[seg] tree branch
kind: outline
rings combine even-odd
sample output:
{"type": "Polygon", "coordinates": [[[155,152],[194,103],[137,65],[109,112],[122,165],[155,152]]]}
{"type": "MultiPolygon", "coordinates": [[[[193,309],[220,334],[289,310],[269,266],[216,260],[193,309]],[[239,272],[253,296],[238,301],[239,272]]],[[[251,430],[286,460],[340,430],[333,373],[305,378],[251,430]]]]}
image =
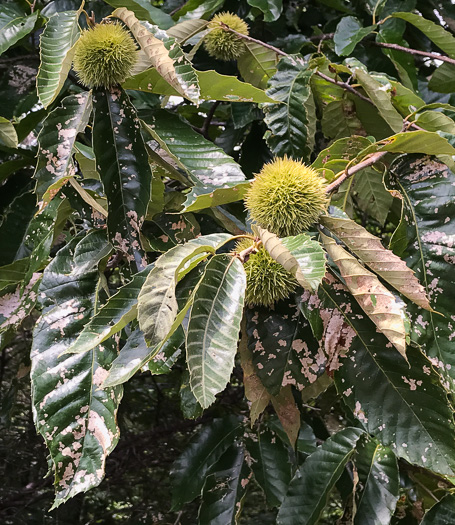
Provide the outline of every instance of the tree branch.
{"type": "Polygon", "coordinates": [[[377,162],[389,152],[384,151],[380,151],[367,156],[365,159],[356,165],[346,170],[341,176],[336,179],[326,187],[326,193],[331,193],[338,189],[341,184],[356,173],[367,167],[371,166],[377,162]]]}
{"type": "Polygon", "coordinates": [[[273,51],[277,54],[281,56],[289,56],[288,54],[277,48],[271,45],[258,40],[246,35],[241,34],[222,22],[220,22],[220,26],[226,31],[231,32],[235,34],[241,39],[251,42],[256,43],[264,47],[273,51]]]}
{"type": "Polygon", "coordinates": [[[366,102],[371,104],[374,105],[374,104],[371,100],[360,93],[356,90],[350,85],[344,82],[337,81],[319,71],[317,71],[314,73],[326,81],[338,86],[348,91],[366,102]]]}
{"type": "Polygon", "coordinates": [[[455,60],[447,56],[436,54],[438,53],[426,52],[406,47],[396,44],[387,43],[372,41],[368,41],[369,44],[384,48],[405,52],[409,54],[416,55],[443,61],[453,65],[455,65],[455,60]]]}
{"type": "Polygon", "coordinates": [[[200,132],[204,138],[208,139],[208,133],[211,122],[215,112],[218,106],[220,105],[221,101],[215,101],[211,107],[203,124],[200,130],[200,132]]]}

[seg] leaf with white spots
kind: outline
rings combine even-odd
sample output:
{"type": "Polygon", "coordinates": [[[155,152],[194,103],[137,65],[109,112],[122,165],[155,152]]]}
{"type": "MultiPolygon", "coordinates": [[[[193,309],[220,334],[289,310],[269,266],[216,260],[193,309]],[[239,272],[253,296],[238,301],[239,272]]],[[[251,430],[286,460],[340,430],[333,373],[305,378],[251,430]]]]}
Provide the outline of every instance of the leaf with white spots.
{"type": "Polygon", "coordinates": [[[384,248],[379,238],[371,234],[363,227],[350,219],[328,216],[322,216],[320,222],[344,242],[348,248],[376,273],[402,294],[416,304],[427,310],[431,309],[425,290],[416,277],[414,271],[409,268],[406,263],[391,251],[384,248]]]}
{"type": "Polygon", "coordinates": [[[242,317],[246,284],[246,275],[242,264],[239,259],[225,254],[214,256],[206,266],[205,273],[195,292],[187,330],[187,362],[190,375],[190,386],[196,398],[203,408],[210,406],[215,400],[215,395],[223,390],[230,378],[234,365],[234,360],[237,350],[240,327],[242,317]]]}
{"type": "Polygon", "coordinates": [[[53,509],[77,494],[86,491],[100,483],[104,475],[106,457],[114,448],[118,440],[119,432],[116,422],[116,414],[122,393],[121,388],[99,389],[116,354],[115,342],[111,340],[85,354],[60,356],[66,347],[73,342],[92,314],[98,289],[99,274],[98,265],[113,249],[106,239],[105,231],[97,230],[84,237],[80,235],[59,251],[54,259],[45,270],[39,290],[39,299],[43,312],[34,330],[31,360],[32,401],[35,425],[44,439],[49,450],[54,472],[56,497],[53,509]]]}
{"type": "Polygon", "coordinates": [[[447,381],[446,386],[451,392],[455,384],[455,318],[453,308],[453,292],[455,288],[455,235],[453,227],[453,218],[455,214],[455,175],[443,164],[435,159],[413,155],[398,158],[390,169],[388,183],[389,187],[401,193],[403,205],[401,223],[392,237],[391,247],[396,254],[402,258],[420,281],[435,311],[427,311],[414,304],[408,305],[408,311],[411,321],[411,339],[415,341],[433,361],[440,373],[447,381]]]}
{"type": "Polygon", "coordinates": [[[274,260],[281,264],[287,271],[294,275],[301,286],[311,291],[316,291],[323,278],[325,273],[325,259],[323,249],[319,242],[313,240],[306,234],[301,234],[280,239],[278,236],[256,225],[253,225],[253,230],[261,240],[265,248],[274,260]]]}
{"type": "Polygon", "coordinates": [[[162,30],[159,27],[140,22],[133,13],[124,7],[120,7],[113,12],[111,16],[118,18],[128,27],[139,44],[142,50],[150,61],[150,65],[155,68],[162,78],[174,88],[179,94],[196,103],[198,102],[200,92],[196,73],[192,67],[191,63],[183,52],[175,38],[169,36],[162,30]]]}
{"type": "Polygon", "coordinates": [[[137,307],[138,295],[147,277],[154,265],[149,265],[143,270],[134,275],[130,282],[124,285],[112,296],[107,301],[88,322],[76,339],[62,354],[80,354],[91,350],[121,330],[131,321],[137,317],[137,307]]]}
{"type": "Polygon", "coordinates": [[[145,217],[150,199],[152,176],[145,144],[141,135],[139,122],[135,109],[126,93],[119,87],[111,90],[100,90],[94,93],[94,105],[95,113],[93,127],[93,147],[100,176],[108,202],[108,214],[107,223],[109,237],[115,248],[125,254],[127,260],[140,270],[147,266],[139,240],[139,233],[145,217]]]}
{"type": "Polygon", "coordinates": [[[341,475],[346,465],[354,454],[356,445],[363,432],[356,428],[346,428],[330,437],[308,457],[292,479],[285,498],[278,513],[277,524],[282,525],[316,525],[327,502],[330,492],[341,475]]]}
{"type": "Polygon", "coordinates": [[[245,177],[239,165],[219,147],[196,132],[187,124],[182,121],[179,116],[163,110],[154,112],[153,117],[147,118],[146,129],[151,135],[172,158],[180,168],[187,172],[192,183],[198,186],[210,185],[220,187],[230,183],[244,181],[245,177]]]}
{"type": "Polygon", "coordinates": [[[22,322],[33,310],[37,301],[37,293],[40,282],[41,275],[37,273],[32,276],[25,288],[20,284],[14,289],[10,289],[11,287],[4,289],[0,297],[0,332],[12,327],[18,327],[22,322]]]}
{"type": "Polygon", "coordinates": [[[331,339],[349,340],[347,346],[349,350],[345,357],[340,359],[339,366],[334,375],[337,389],[355,416],[371,435],[375,436],[384,446],[389,446],[397,456],[442,474],[452,475],[455,471],[455,427],[451,410],[439,375],[434,369],[431,362],[418,350],[409,345],[407,352],[409,364],[396,352],[390,350],[391,345],[384,335],[374,330],[374,325],[365,315],[344,286],[328,273],[327,280],[319,289],[319,296],[308,297],[301,305],[310,304],[309,316],[320,316],[321,324],[330,324],[333,317],[338,321],[333,323],[331,339]],[[337,326],[346,327],[341,333],[337,326]]]}
{"type": "Polygon", "coordinates": [[[43,122],[43,126],[38,136],[39,147],[38,154],[38,159],[34,176],[36,180],[36,192],[39,202],[40,209],[44,208],[52,199],[67,180],[75,175],[75,169],[72,156],[74,143],[79,132],[83,132],[88,122],[92,108],[92,98],[90,92],[83,92],[64,98],[60,106],[53,110],[43,122]]]}
{"type": "Polygon", "coordinates": [[[48,21],[40,37],[40,54],[41,62],[37,77],[37,93],[40,100],[46,109],[58,95],[66,79],[70,69],[75,50],[74,45],[77,41],[80,33],[78,22],[83,7],[83,3],[78,11],[66,11],[55,13],[48,21]]]}
{"type": "Polygon", "coordinates": [[[357,500],[356,505],[357,509],[354,520],[354,525],[363,525],[367,523],[372,523],[383,525],[389,525],[395,510],[399,495],[399,474],[397,460],[392,450],[382,445],[374,439],[368,437],[357,446],[355,462],[359,478],[359,488],[356,492],[357,500]]]}
{"type": "Polygon", "coordinates": [[[312,334],[308,323],[301,313],[298,307],[290,301],[283,300],[276,304],[273,311],[268,308],[260,307],[248,308],[246,311],[248,343],[255,369],[256,374],[271,396],[278,395],[282,387],[293,384],[300,391],[314,382],[324,372],[327,365],[327,358],[323,350],[317,343],[312,334]]]}
{"type": "Polygon", "coordinates": [[[341,246],[337,244],[335,240],[321,233],[321,237],[328,254],[337,266],[349,290],[364,311],[375,324],[380,331],[388,338],[406,360],[406,335],[404,303],[402,306],[397,302],[395,296],[379,281],[378,277],[363,266],[341,246]]]}
{"type": "Polygon", "coordinates": [[[237,525],[242,509],[242,501],[245,496],[251,473],[246,461],[244,445],[237,441],[227,449],[215,465],[209,469],[202,493],[198,517],[199,525],[237,525]]]}
{"type": "Polygon", "coordinates": [[[295,401],[291,385],[285,385],[277,395],[271,397],[271,402],[278,417],[282,427],[292,448],[294,449],[301,425],[301,417],[299,409],[295,401]]]}

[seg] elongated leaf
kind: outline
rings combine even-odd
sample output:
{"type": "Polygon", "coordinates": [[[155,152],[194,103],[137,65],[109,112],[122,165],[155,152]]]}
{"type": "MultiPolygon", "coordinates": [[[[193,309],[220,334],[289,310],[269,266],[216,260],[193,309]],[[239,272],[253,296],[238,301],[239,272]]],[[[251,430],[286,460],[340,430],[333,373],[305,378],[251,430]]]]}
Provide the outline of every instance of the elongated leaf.
{"type": "Polygon", "coordinates": [[[193,130],[176,115],[164,111],[154,113],[153,117],[148,120],[146,129],[164,150],[168,152],[179,166],[187,172],[192,182],[196,185],[207,185],[222,186],[226,183],[239,182],[244,180],[245,176],[236,162],[221,149],[193,130]]]}
{"type": "Polygon", "coordinates": [[[344,169],[345,165],[344,163],[356,157],[359,152],[371,145],[371,142],[366,137],[358,136],[351,136],[337,140],[334,142],[327,148],[321,151],[315,161],[310,166],[315,169],[324,168],[327,163],[335,161],[343,162],[339,170],[344,169]]]}
{"type": "MultiPolygon", "coordinates": [[[[231,102],[274,102],[264,91],[246,82],[243,82],[232,76],[223,75],[213,70],[206,71],[196,71],[200,89],[200,98],[204,100],[217,100],[231,102]]],[[[136,89],[141,91],[161,94],[170,96],[179,94],[180,93],[164,80],[155,69],[148,69],[128,79],[123,84],[124,89],[136,89]]]]}
{"type": "Polygon", "coordinates": [[[45,270],[39,292],[43,313],[35,328],[32,351],[32,368],[31,375],[35,425],[44,438],[49,449],[55,475],[56,498],[54,508],[77,494],[98,485],[103,477],[106,457],[116,445],[119,435],[116,423],[116,413],[122,392],[119,388],[103,390],[99,388],[116,353],[111,342],[80,356],[58,357],[78,334],[92,314],[99,278],[98,264],[111,250],[104,231],[96,231],[81,239],[77,237],[61,250],[45,270]]]}
{"type": "Polygon", "coordinates": [[[391,15],[393,17],[402,19],[412,24],[425,34],[430,40],[451,57],[455,59],[455,38],[450,32],[445,30],[442,26],[426,19],[420,15],[408,12],[396,12],[391,15]]]}
{"type": "Polygon", "coordinates": [[[248,345],[251,352],[256,374],[271,395],[278,395],[282,387],[293,385],[300,391],[316,380],[318,376],[325,372],[327,360],[311,333],[309,326],[303,315],[299,314],[299,308],[288,301],[277,302],[272,313],[269,308],[251,308],[246,311],[248,341],[248,345]]]}
{"type": "Polygon", "coordinates": [[[323,278],[325,273],[325,262],[324,253],[321,246],[317,241],[313,241],[308,235],[302,234],[292,237],[280,239],[274,234],[257,226],[253,226],[269,254],[287,270],[294,275],[299,283],[306,289],[314,291],[317,289],[323,278]]]}
{"type": "Polygon", "coordinates": [[[73,46],[79,38],[79,31],[78,20],[83,8],[82,4],[78,11],[65,11],[54,14],[48,21],[45,28],[40,37],[40,52],[41,62],[37,77],[37,94],[42,104],[46,108],[53,102],[62,88],[70,69],[75,50],[73,46]]]}
{"type": "Polygon", "coordinates": [[[208,470],[214,465],[232,444],[241,430],[241,425],[235,416],[231,415],[220,419],[213,419],[192,441],[183,453],[176,461],[171,472],[172,498],[172,509],[177,510],[185,503],[192,501],[201,493],[208,470]]]}
{"type": "Polygon", "coordinates": [[[200,19],[194,19],[181,22],[175,25],[166,31],[169,36],[175,38],[178,43],[182,44],[191,38],[205,29],[208,25],[208,21],[200,19]]]}
{"type": "Polygon", "coordinates": [[[312,525],[316,524],[326,503],[329,494],[354,452],[356,444],[362,434],[361,430],[354,428],[346,428],[331,437],[312,454],[308,457],[303,465],[297,472],[291,482],[287,493],[278,514],[277,523],[281,525],[312,525]]]}
{"type": "Polygon", "coordinates": [[[187,330],[187,361],[190,374],[190,386],[196,398],[203,408],[210,406],[215,400],[215,395],[224,389],[230,377],[234,364],[234,359],[236,355],[246,287],[246,275],[242,264],[239,259],[226,255],[219,255],[212,258],[206,268],[204,277],[196,290],[187,330]]]}
{"type": "Polygon", "coordinates": [[[3,26],[0,32],[0,56],[2,54],[21,39],[27,35],[34,29],[40,11],[38,11],[27,16],[19,17],[13,19],[3,26]]]}
{"type": "Polygon", "coordinates": [[[448,141],[437,133],[428,131],[418,130],[413,132],[399,133],[387,138],[368,149],[368,151],[387,151],[393,153],[421,153],[430,155],[434,154],[441,155],[455,155],[455,149],[448,141]]]}
{"type": "Polygon", "coordinates": [[[365,268],[333,239],[321,233],[324,246],[330,256],[339,268],[341,274],[345,281],[348,288],[364,311],[380,330],[398,350],[406,360],[406,331],[404,323],[404,313],[402,307],[397,303],[393,294],[384,287],[376,276],[365,268]]]}
{"type": "Polygon", "coordinates": [[[186,200],[183,204],[184,207],[181,211],[185,213],[197,211],[208,208],[230,203],[242,200],[246,194],[252,182],[248,181],[249,182],[231,183],[224,184],[222,187],[214,186],[193,186],[186,196],[186,200]]]}
{"type": "Polygon", "coordinates": [[[151,64],[162,77],[168,83],[181,95],[196,103],[199,98],[199,89],[197,76],[191,64],[174,38],[169,37],[160,33],[159,27],[153,26],[147,27],[139,22],[133,12],[123,7],[115,10],[111,15],[123,21],[128,27],[147,56],[151,64]],[[162,39],[158,38],[158,34],[162,39]]]}
{"type": "Polygon", "coordinates": [[[424,287],[420,284],[413,271],[408,267],[404,261],[397,256],[391,251],[384,248],[379,238],[372,235],[360,225],[349,219],[330,217],[332,216],[322,216],[320,222],[343,241],[348,247],[353,252],[376,273],[397,290],[416,304],[428,310],[431,309],[424,287]]]}
{"type": "MultiPolygon", "coordinates": [[[[344,338],[349,340],[349,354],[342,360],[335,374],[336,387],[356,417],[369,432],[380,440],[383,445],[390,446],[396,455],[414,463],[441,473],[450,474],[455,469],[455,436],[451,410],[447,404],[447,396],[441,384],[441,378],[434,370],[429,360],[418,350],[410,346],[407,350],[410,367],[397,352],[390,351],[386,337],[373,330],[373,323],[362,314],[360,307],[354,303],[344,287],[329,274],[328,279],[319,290],[319,297],[309,297],[300,305],[311,304],[309,314],[320,319],[321,324],[333,321],[332,336],[338,336],[339,327],[345,324],[349,327],[349,332],[344,331],[344,338]]],[[[312,326],[317,327],[317,320],[313,319],[312,326]]]]}
{"type": "Polygon", "coordinates": [[[335,52],[341,56],[349,56],[360,41],[374,30],[376,26],[363,27],[360,21],[356,18],[352,16],[347,16],[342,18],[338,24],[333,38],[335,45],[335,52]]]}
{"type": "Polygon", "coordinates": [[[359,68],[355,68],[355,74],[357,79],[366,92],[369,97],[375,104],[380,114],[389,125],[394,132],[399,132],[403,126],[403,120],[392,104],[390,95],[383,89],[382,85],[367,73],[359,68]]]}
{"type": "Polygon", "coordinates": [[[375,523],[383,525],[388,525],[394,512],[399,495],[399,476],[397,460],[392,450],[379,444],[376,440],[367,439],[357,447],[355,462],[359,478],[359,483],[362,488],[357,503],[357,509],[353,525],[363,525],[367,523],[375,523]]]}
{"type": "Polygon", "coordinates": [[[438,111],[430,111],[426,111],[418,112],[416,116],[417,116],[415,123],[421,127],[427,130],[436,132],[440,131],[453,134],[455,133],[455,122],[450,118],[444,114],[438,111]]]}
{"type": "Polygon", "coordinates": [[[134,13],[138,19],[147,21],[158,26],[162,29],[167,29],[173,26],[174,22],[171,16],[162,10],[154,6],[147,0],[105,0],[108,4],[116,8],[124,8],[128,9],[134,13]]]}
{"type": "Polygon", "coordinates": [[[450,525],[454,522],[455,518],[455,494],[447,494],[442,500],[437,503],[426,513],[421,525],[450,525]]]}
{"type": "Polygon", "coordinates": [[[197,18],[201,18],[208,19],[213,13],[216,10],[223,4],[223,0],[189,0],[175,13],[174,17],[179,20],[191,20],[197,18]]]}
{"type": "Polygon", "coordinates": [[[323,133],[327,138],[340,139],[354,135],[359,135],[365,133],[361,122],[357,116],[354,102],[344,96],[343,98],[329,102],[324,108],[321,123],[323,133]]]}
{"type": "Polygon", "coordinates": [[[229,234],[213,234],[197,238],[185,244],[176,246],[164,254],[156,261],[155,266],[148,276],[142,288],[138,298],[138,318],[140,327],[143,332],[148,343],[152,347],[160,343],[168,334],[173,324],[178,311],[178,307],[175,290],[177,284],[182,275],[182,271],[187,273],[201,260],[200,253],[204,259],[206,254],[214,253],[217,247],[229,238],[229,234]]]}
{"type": "Polygon", "coordinates": [[[453,266],[455,259],[454,234],[451,222],[455,212],[455,175],[443,164],[433,159],[415,156],[406,156],[396,160],[392,168],[388,184],[391,188],[399,191],[403,198],[402,220],[399,227],[392,237],[391,248],[406,261],[407,265],[413,270],[423,286],[432,306],[438,313],[424,310],[411,304],[408,309],[413,329],[410,337],[419,344],[428,356],[436,359],[435,363],[444,377],[453,385],[455,377],[455,355],[452,341],[454,332],[451,318],[453,311],[452,291],[454,287],[454,277],[453,266]]]}
{"type": "Polygon", "coordinates": [[[237,442],[228,448],[218,461],[218,462],[211,467],[208,473],[202,494],[202,500],[198,516],[200,525],[237,525],[242,507],[242,500],[245,494],[250,477],[250,470],[245,461],[245,451],[243,445],[237,442]]]}
{"type": "Polygon", "coordinates": [[[282,0],[248,0],[248,4],[261,10],[264,14],[264,21],[268,22],[272,22],[277,20],[280,16],[283,8],[282,4],[282,0]]]}
{"type": "Polygon", "coordinates": [[[65,350],[64,354],[70,353],[75,354],[83,353],[91,350],[122,329],[132,320],[136,318],[137,314],[137,303],[139,293],[148,275],[152,269],[154,265],[149,265],[142,271],[134,275],[131,281],[120,288],[117,293],[108,299],[108,300],[89,321],[73,343],[65,350]]]}
{"type": "Polygon", "coordinates": [[[124,253],[129,261],[134,261],[139,270],[147,265],[139,243],[139,232],[145,217],[149,201],[152,176],[147,153],[140,129],[135,109],[125,92],[119,88],[113,88],[112,91],[98,91],[95,95],[95,114],[93,128],[93,147],[99,172],[108,201],[108,234],[116,249],[124,253]]]}
{"type": "Polygon", "coordinates": [[[301,418],[299,409],[296,404],[293,394],[291,385],[287,385],[281,389],[278,395],[271,397],[271,402],[274,408],[289,443],[292,448],[296,448],[295,447],[301,424],[301,418]]]}
{"type": "Polygon", "coordinates": [[[257,43],[253,42],[245,41],[245,52],[241,55],[237,61],[237,65],[241,75],[245,81],[259,88],[264,89],[271,77],[275,74],[277,61],[277,56],[275,52],[257,43]]]}
{"type": "Polygon", "coordinates": [[[38,159],[34,176],[37,182],[35,190],[39,201],[40,210],[44,208],[56,194],[61,187],[75,174],[75,170],[72,155],[72,149],[78,133],[84,131],[89,119],[92,107],[92,98],[90,92],[84,92],[75,95],[71,95],[62,100],[62,104],[51,112],[43,123],[43,127],[38,136],[39,147],[38,154],[38,159]]]}
{"type": "Polygon", "coordinates": [[[301,58],[285,57],[278,62],[276,74],[269,79],[267,94],[281,103],[264,106],[264,119],[271,132],[267,139],[268,144],[274,154],[278,156],[288,155],[296,159],[307,158],[311,152],[310,145],[309,116],[304,103],[312,96],[310,86],[312,71],[307,69],[304,62],[301,58]]]}
{"type": "Polygon", "coordinates": [[[15,285],[22,281],[29,267],[30,262],[28,257],[21,259],[17,260],[10,264],[0,267],[0,291],[7,287],[11,285],[15,285]]]}
{"type": "Polygon", "coordinates": [[[455,66],[451,64],[445,62],[435,70],[432,76],[428,85],[429,89],[441,93],[452,93],[455,89],[455,82],[454,78],[455,74],[455,66]]]}
{"type": "Polygon", "coordinates": [[[378,221],[381,226],[384,226],[390,209],[393,202],[393,197],[386,189],[383,183],[383,173],[373,168],[367,168],[356,174],[352,191],[354,192],[355,200],[360,209],[374,219],[378,221]]]}
{"type": "Polygon", "coordinates": [[[288,449],[281,440],[276,437],[271,431],[260,431],[252,438],[247,441],[247,447],[252,459],[252,469],[256,480],[265,493],[268,505],[275,508],[281,504],[286,494],[289,483],[291,479],[291,465],[289,461],[289,454],[288,449]]]}
{"type": "Polygon", "coordinates": [[[9,148],[17,148],[18,143],[18,139],[16,131],[12,123],[7,119],[3,117],[0,117],[0,144],[2,144],[9,148]]]}

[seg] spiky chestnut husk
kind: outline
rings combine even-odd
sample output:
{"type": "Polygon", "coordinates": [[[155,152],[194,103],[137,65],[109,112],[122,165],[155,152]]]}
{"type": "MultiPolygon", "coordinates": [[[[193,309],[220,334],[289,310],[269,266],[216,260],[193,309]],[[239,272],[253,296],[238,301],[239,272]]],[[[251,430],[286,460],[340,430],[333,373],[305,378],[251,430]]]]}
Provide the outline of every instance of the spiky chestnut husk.
{"type": "MultiPolygon", "coordinates": [[[[298,284],[297,280],[280,264],[273,259],[264,247],[260,247],[257,252],[252,252],[244,264],[247,279],[247,283],[245,297],[245,303],[249,306],[259,306],[272,307],[277,301],[287,298],[297,288],[298,284]]],[[[235,252],[239,253],[252,245],[253,241],[246,239],[237,244],[235,252]]]]}
{"type": "Polygon", "coordinates": [[[325,191],[325,181],[317,172],[303,163],[285,157],[277,158],[264,166],[253,182],[245,198],[245,204],[250,213],[251,219],[260,226],[281,237],[296,235],[306,230],[317,221],[320,214],[326,209],[328,201],[325,191]]]}
{"type": "Polygon", "coordinates": [[[129,76],[137,60],[137,48],[134,40],[128,31],[121,25],[117,23],[109,23],[105,24],[98,24],[92,29],[84,30],[76,45],[75,53],[73,61],[73,67],[81,83],[89,88],[105,87],[109,88],[121,83],[129,76]]]}
{"type": "Polygon", "coordinates": [[[226,61],[238,59],[245,52],[245,43],[235,34],[225,30],[219,24],[223,23],[232,29],[244,35],[249,35],[248,25],[238,16],[228,12],[224,12],[214,16],[208,25],[209,32],[204,38],[204,46],[209,55],[217,59],[226,61]]]}

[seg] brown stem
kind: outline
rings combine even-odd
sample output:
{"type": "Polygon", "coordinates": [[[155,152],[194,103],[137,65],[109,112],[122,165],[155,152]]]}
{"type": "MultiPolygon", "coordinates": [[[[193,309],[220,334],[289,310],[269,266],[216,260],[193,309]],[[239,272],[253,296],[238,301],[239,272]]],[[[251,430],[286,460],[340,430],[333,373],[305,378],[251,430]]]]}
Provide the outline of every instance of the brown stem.
{"type": "Polygon", "coordinates": [[[289,56],[288,54],[277,48],[271,45],[258,40],[246,35],[244,35],[238,32],[231,28],[226,24],[222,22],[220,22],[221,27],[226,31],[227,31],[231,32],[235,34],[240,38],[247,41],[259,44],[264,47],[273,51],[277,54],[281,56],[289,56]]]}
{"type": "Polygon", "coordinates": [[[249,247],[243,250],[237,254],[237,256],[240,260],[243,263],[248,255],[254,251],[260,246],[261,242],[258,238],[250,247],[249,247]]]}
{"type": "Polygon", "coordinates": [[[415,49],[409,48],[396,44],[387,43],[370,41],[369,43],[376,46],[391,49],[408,53],[414,55],[422,56],[446,62],[450,64],[455,65],[455,59],[453,59],[444,55],[440,55],[436,53],[420,51],[415,49]]]}
{"type": "Polygon", "coordinates": [[[385,151],[380,151],[367,156],[365,159],[356,165],[348,169],[339,177],[331,183],[326,187],[326,193],[331,193],[337,189],[344,181],[363,169],[372,165],[379,161],[383,157],[388,153],[385,151]]]}
{"type": "Polygon", "coordinates": [[[211,107],[204,122],[202,127],[200,131],[204,138],[208,139],[208,133],[211,122],[215,112],[218,106],[220,105],[221,101],[215,101],[213,105],[211,107]]]}
{"type": "Polygon", "coordinates": [[[337,81],[319,71],[317,71],[314,73],[326,81],[338,86],[348,91],[366,102],[371,104],[374,105],[374,104],[371,100],[360,93],[350,85],[344,82],[337,81]]]}

